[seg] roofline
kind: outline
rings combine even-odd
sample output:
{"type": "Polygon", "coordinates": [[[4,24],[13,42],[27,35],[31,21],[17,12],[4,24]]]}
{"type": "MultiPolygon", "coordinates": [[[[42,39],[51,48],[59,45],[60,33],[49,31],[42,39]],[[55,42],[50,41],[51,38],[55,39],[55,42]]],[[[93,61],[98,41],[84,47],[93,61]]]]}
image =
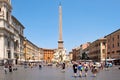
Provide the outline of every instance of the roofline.
{"type": "Polygon", "coordinates": [[[120,31],[120,29],[117,29],[117,30],[103,37],[105,38],[110,35],[118,31],[120,31]]]}
{"type": "Polygon", "coordinates": [[[29,40],[27,39],[25,40],[28,42],[39,49],[39,47],[35,44],[29,40]]]}
{"type": "Polygon", "coordinates": [[[14,18],[25,30],[25,28],[16,18],[16,16],[15,18],[12,14],[12,18],[14,18]]]}

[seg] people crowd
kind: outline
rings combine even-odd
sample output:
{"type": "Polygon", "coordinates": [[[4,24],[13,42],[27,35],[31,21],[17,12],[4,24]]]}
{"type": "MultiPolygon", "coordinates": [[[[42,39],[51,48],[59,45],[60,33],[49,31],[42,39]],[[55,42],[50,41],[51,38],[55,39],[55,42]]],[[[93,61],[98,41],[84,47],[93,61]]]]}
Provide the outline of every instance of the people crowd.
{"type": "Polygon", "coordinates": [[[80,62],[72,61],[73,67],[74,77],[80,76],[79,77],[85,76],[85,78],[88,74],[87,75],[88,71],[89,69],[93,75],[93,76],[97,76],[95,75],[101,70],[103,70],[104,64],[103,63],[99,63],[99,65],[95,62],[80,62]],[[78,74],[78,75],[77,76],[77,74],[78,74]],[[84,74],[84,75],[83,76],[83,74],[84,74]]]}
{"type": "Polygon", "coordinates": [[[7,63],[7,61],[4,65],[4,71],[6,75],[7,73],[7,71],[12,72],[13,70],[17,70],[15,69],[13,69],[13,64],[7,63]]]}
{"type": "MultiPolygon", "coordinates": [[[[89,71],[94,75],[92,76],[96,76],[99,71],[102,70],[103,70],[104,67],[106,68],[110,67],[108,65],[105,67],[104,65],[106,64],[102,63],[99,63],[99,65],[95,62],[89,62],[83,61],[85,62],[81,61],[77,62],[79,61],[72,61],[71,64],[72,62],[72,67],[74,75],[74,77],[80,76],[78,77],[84,77],[82,76],[87,77],[88,75],[88,71],[89,71]]],[[[39,69],[43,69],[41,68],[45,66],[45,64],[45,63],[25,63],[24,66],[24,68],[33,68],[38,66],[39,69]]],[[[12,72],[14,71],[14,66],[13,68],[14,65],[6,63],[4,65],[4,72],[7,73],[7,71],[12,72]]],[[[68,67],[68,63],[64,62],[62,63],[56,63],[56,68],[61,68],[61,71],[64,72],[65,72],[66,67],[68,67]]],[[[51,65],[47,65],[47,63],[46,66],[50,66],[51,65]]]]}

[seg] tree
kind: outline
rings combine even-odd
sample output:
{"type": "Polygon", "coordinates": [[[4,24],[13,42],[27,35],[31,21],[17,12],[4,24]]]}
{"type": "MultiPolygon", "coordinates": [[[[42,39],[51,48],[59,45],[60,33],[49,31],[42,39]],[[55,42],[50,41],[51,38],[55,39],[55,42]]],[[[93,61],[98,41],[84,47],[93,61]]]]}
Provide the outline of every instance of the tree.
{"type": "Polygon", "coordinates": [[[85,51],[83,54],[82,52],[82,59],[85,60],[89,59],[88,55],[87,55],[85,51]]]}

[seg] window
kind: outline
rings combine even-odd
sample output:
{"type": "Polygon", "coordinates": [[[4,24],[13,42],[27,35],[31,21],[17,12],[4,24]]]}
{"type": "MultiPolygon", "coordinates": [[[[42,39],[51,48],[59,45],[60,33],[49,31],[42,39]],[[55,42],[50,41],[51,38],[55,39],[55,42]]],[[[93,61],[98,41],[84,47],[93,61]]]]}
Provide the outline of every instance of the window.
{"type": "Polygon", "coordinates": [[[8,58],[11,58],[11,54],[9,50],[8,54],[8,58]]]}
{"type": "Polygon", "coordinates": [[[120,45],[118,41],[118,43],[118,48],[120,45]]]}
{"type": "Polygon", "coordinates": [[[108,39],[108,42],[110,42],[110,39],[108,39]]]}
{"type": "Polygon", "coordinates": [[[10,42],[8,40],[8,48],[10,48],[10,42]]]}
{"type": "Polygon", "coordinates": [[[7,11],[6,18],[8,21],[9,19],[9,13],[7,11]]]}
{"type": "Polygon", "coordinates": [[[9,28],[10,28],[10,26],[6,26],[9,28]]]}
{"type": "Polygon", "coordinates": [[[106,53],[109,54],[110,54],[110,52],[106,53]]]}
{"type": "Polygon", "coordinates": [[[114,41],[114,38],[111,39],[114,41]]]}
{"type": "Polygon", "coordinates": [[[113,47],[114,49],[114,45],[113,43],[113,47]]]}
{"type": "Polygon", "coordinates": [[[108,49],[110,49],[110,45],[108,45],[108,49]]]}
{"type": "Polygon", "coordinates": [[[100,43],[97,45],[100,46],[100,43]]]}
{"type": "Polygon", "coordinates": [[[117,37],[119,40],[119,35],[117,37]]]}
{"type": "Polygon", "coordinates": [[[106,43],[104,41],[103,43],[104,47],[106,43]]]}
{"type": "Polygon", "coordinates": [[[102,49],[102,52],[105,53],[105,49],[102,49]]]}
{"type": "Polygon", "coordinates": [[[111,52],[114,53],[114,51],[111,52]]]}

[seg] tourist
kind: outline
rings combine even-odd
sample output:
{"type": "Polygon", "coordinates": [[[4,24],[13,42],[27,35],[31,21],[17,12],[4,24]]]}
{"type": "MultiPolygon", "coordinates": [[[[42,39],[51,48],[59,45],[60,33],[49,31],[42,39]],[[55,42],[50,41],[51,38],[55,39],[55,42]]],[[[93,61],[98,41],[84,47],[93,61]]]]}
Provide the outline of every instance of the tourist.
{"type": "Polygon", "coordinates": [[[72,63],[73,63],[73,67],[74,77],[78,76],[77,75],[77,64],[74,60],[72,63]]]}
{"type": "Polygon", "coordinates": [[[63,61],[62,67],[62,71],[65,72],[65,63],[63,61]]]}
{"type": "Polygon", "coordinates": [[[83,77],[82,76],[83,67],[81,63],[79,61],[78,67],[79,73],[79,77],[83,77]]]}
{"type": "Polygon", "coordinates": [[[94,63],[92,67],[91,73],[92,72],[94,76],[95,78],[98,71],[98,69],[95,63],[94,63]]]}
{"type": "Polygon", "coordinates": [[[85,76],[86,77],[87,76],[88,68],[89,68],[87,63],[85,62],[84,66],[85,76]]]}
{"type": "Polygon", "coordinates": [[[4,69],[6,75],[8,67],[7,61],[4,65],[4,69]]]}
{"type": "Polygon", "coordinates": [[[43,68],[42,67],[41,63],[39,63],[39,69],[43,68]]]}
{"type": "Polygon", "coordinates": [[[12,72],[12,64],[9,64],[9,72],[12,72]]]}

